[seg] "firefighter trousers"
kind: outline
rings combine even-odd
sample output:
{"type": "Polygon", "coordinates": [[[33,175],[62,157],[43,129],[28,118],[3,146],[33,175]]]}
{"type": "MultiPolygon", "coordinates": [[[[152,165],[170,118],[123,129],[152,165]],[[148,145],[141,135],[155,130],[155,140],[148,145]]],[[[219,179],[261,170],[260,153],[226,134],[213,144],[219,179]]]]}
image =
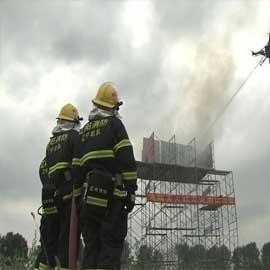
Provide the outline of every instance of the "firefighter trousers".
{"type": "Polygon", "coordinates": [[[35,262],[35,267],[41,270],[45,269],[48,264],[52,268],[56,267],[57,265],[55,258],[56,257],[58,258],[61,268],[68,269],[68,263],[69,235],[70,223],[71,203],[71,199],[58,205],[58,214],[47,217],[48,216],[43,216],[41,220],[40,232],[42,237],[42,241],[44,242],[45,248],[41,244],[42,249],[35,262]]]}
{"type": "MultiPolygon", "coordinates": [[[[124,207],[124,203],[120,199],[112,197],[114,198],[109,201],[109,205],[104,215],[102,214],[98,214],[98,211],[94,211],[89,214],[87,218],[81,218],[82,234],[85,245],[83,257],[82,269],[97,269],[116,270],[120,269],[122,251],[125,238],[127,234],[127,222],[128,214],[124,207]]],[[[100,206],[96,206],[97,209],[100,206]]]]}
{"type": "Polygon", "coordinates": [[[55,257],[57,253],[57,243],[59,235],[59,216],[57,212],[56,214],[46,215],[42,216],[40,223],[40,230],[41,240],[40,238],[41,246],[41,250],[37,257],[35,264],[35,268],[39,269],[43,269],[45,267],[49,265],[52,268],[56,266],[55,257]]]}
{"type": "Polygon", "coordinates": [[[60,221],[59,232],[57,248],[57,256],[60,262],[61,267],[64,268],[68,268],[68,263],[69,237],[70,225],[71,205],[71,200],[66,200],[68,201],[62,202],[62,203],[59,210],[59,217],[60,221]]]}

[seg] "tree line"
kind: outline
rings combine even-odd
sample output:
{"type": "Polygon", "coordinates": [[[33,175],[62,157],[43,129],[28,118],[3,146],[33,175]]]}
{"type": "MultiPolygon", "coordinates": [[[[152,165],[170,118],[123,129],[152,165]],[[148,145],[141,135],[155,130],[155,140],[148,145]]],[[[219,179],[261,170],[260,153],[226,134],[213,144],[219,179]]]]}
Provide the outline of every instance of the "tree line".
{"type": "Polygon", "coordinates": [[[236,247],[232,253],[225,245],[219,247],[215,245],[207,249],[202,245],[198,245],[190,246],[185,243],[177,244],[173,252],[176,258],[176,262],[170,261],[170,259],[166,259],[164,254],[150,246],[144,245],[140,246],[134,256],[129,248],[128,242],[125,245],[122,260],[124,265],[124,269],[133,270],[160,270],[167,269],[166,266],[170,265],[174,265],[173,269],[182,270],[232,270],[270,270],[270,241],[264,244],[260,251],[255,242],[252,242],[242,246],[236,247]]]}
{"type": "MultiPolygon", "coordinates": [[[[163,270],[170,265],[174,265],[173,269],[180,270],[229,270],[270,270],[270,242],[265,243],[260,250],[254,241],[242,246],[236,247],[232,253],[225,245],[219,246],[214,246],[207,248],[202,245],[197,245],[191,246],[185,243],[180,243],[176,245],[172,253],[176,259],[170,261],[161,251],[150,246],[137,244],[135,250],[131,251],[129,243],[125,241],[122,258],[123,269],[134,270],[163,270]]],[[[33,269],[35,259],[40,249],[39,243],[35,237],[32,243],[32,248],[28,248],[27,242],[23,236],[17,233],[10,232],[5,235],[0,236],[0,269],[24,270],[33,269]]]]}
{"type": "Polygon", "coordinates": [[[32,246],[29,250],[26,239],[22,235],[18,233],[9,232],[5,235],[0,235],[0,270],[27,270],[34,269],[34,265],[35,259],[39,251],[40,247],[35,237],[32,244],[32,246]]]}

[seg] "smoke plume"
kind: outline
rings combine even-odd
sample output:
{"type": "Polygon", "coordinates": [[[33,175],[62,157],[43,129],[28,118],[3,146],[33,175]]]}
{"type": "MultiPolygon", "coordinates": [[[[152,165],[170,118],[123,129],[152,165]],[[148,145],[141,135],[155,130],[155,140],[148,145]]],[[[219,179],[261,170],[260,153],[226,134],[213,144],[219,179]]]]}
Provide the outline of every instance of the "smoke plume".
{"type": "Polygon", "coordinates": [[[233,58],[229,51],[216,44],[200,44],[197,48],[194,68],[192,76],[184,83],[184,104],[185,118],[184,116],[185,125],[189,128],[187,137],[191,138],[194,137],[198,138],[201,146],[202,146],[208,143],[213,139],[214,131],[214,126],[211,125],[226,103],[228,99],[230,91],[229,90],[233,77],[235,68],[233,58]]]}

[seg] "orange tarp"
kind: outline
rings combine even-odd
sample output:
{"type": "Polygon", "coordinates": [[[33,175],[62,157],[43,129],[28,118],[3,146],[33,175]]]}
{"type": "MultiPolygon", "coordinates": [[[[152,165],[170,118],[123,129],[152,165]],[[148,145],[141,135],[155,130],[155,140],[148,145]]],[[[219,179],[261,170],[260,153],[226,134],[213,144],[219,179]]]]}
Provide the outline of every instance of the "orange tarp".
{"type": "Polygon", "coordinates": [[[186,195],[173,195],[169,194],[153,193],[147,193],[146,195],[147,201],[152,202],[164,203],[179,204],[190,204],[199,205],[197,204],[206,205],[235,205],[235,198],[230,197],[218,196],[220,197],[212,196],[206,196],[186,195]]]}

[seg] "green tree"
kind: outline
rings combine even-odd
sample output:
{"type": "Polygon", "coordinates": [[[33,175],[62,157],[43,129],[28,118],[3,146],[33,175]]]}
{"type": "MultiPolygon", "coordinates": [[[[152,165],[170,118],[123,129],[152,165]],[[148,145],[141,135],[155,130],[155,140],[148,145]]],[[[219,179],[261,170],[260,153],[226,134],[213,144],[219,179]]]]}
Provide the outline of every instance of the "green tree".
{"type": "Polygon", "coordinates": [[[14,234],[13,232],[8,232],[6,235],[6,236],[1,237],[0,250],[0,254],[2,254],[4,256],[9,257],[13,260],[15,256],[25,258],[27,258],[28,247],[27,246],[27,242],[22,235],[18,234],[19,233],[14,234]]]}
{"type": "Polygon", "coordinates": [[[8,232],[6,235],[1,237],[0,240],[0,251],[1,263],[3,266],[4,264],[6,269],[24,269],[27,260],[27,256],[28,250],[27,243],[23,236],[17,233],[15,234],[12,232],[8,232]]]}
{"type": "Polygon", "coordinates": [[[270,242],[268,242],[263,245],[261,253],[262,253],[262,264],[263,270],[269,270],[270,268],[270,242]]]}
{"type": "Polygon", "coordinates": [[[163,255],[160,251],[156,250],[153,249],[153,248],[146,245],[142,245],[139,249],[137,256],[137,260],[136,269],[139,270],[152,270],[163,269],[163,264],[162,266],[163,259],[163,255]]]}
{"type": "MultiPolygon", "coordinates": [[[[189,267],[191,266],[190,270],[191,269],[201,269],[206,259],[206,255],[207,253],[206,249],[203,245],[199,244],[190,248],[189,253],[189,258],[190,264],[189,262],[189,267]]],[[[187,269],[189,269],[188,267],[187,269]]]]}
{"type": "Polygon", "coordinates": [[[236,270],[241,270],[245,268],[243,268],[244,266],[244,258],[243,247],[236,247],[233,252],[232,261],[233,269],[236,270]]]}
{"type": "Polygon", "coordinates": [[[153,254],[152,255],[152,260],[151,260],[153,265],[153,269],[164,269],[163,262],[163,254],[158,250],[154,250],[153,254]]]}
{"type": "Polygon", "coordinates": [[[219,250],[218,246],[215,245],[213,246],[207,250],[206,258],[206,263],[207,269],[213,269],[217,270],[219,254],[219,250]]]}
{"type": "Polygon", "coordinates": [[[217,265],[218,269],[225,270],[230,269],[231,259],[231,253],[229,249],[226,245],[223,245],[218,248],[218,260],[217,265]]]}
{"type": "Polygon", "coordinates": [[[152,254],[153,251],[151,247],[149,247],[146,245],[142,245],[139,249],[139,250],[137,258],[137,269],[140,270],[145,270],[149,269],[149,265],[151,264],[152,254]]]}
{"type": "Polygon", "coordinates": [[[219,247],[215,245],[214,246],[210,248],[207,252],[207,256],[206,265],[209,269],[221,270],[225,270],[230,269],[231,257],[231,253],[227,246],[223,245],[219,247]]]}
{"type": "Polygon", "coordinates": [[[180,243],[182,244],[177,244],[175,247],[175,251],[177,258],[179,270],[182,269],[188,269],[190,266],[192,261],[190,255],[190,248],[188,244],[186,243],[180,243]]]}
{"type": "Polygon", "coordinates": [[[123,247],[123,249],[121,259],[121,264],[126,266],[130,266],[132,263],[133,259],[130,248],[129,244],[130,243],[125,240],[123,247]]]}
{"type": "Polygon", "coordinates": [[[243,247],[243,253],[244,269],[247,270],[259,270],[261,269],[260,256],[260,252],[255,242],[252,242],[243,247]]]}

